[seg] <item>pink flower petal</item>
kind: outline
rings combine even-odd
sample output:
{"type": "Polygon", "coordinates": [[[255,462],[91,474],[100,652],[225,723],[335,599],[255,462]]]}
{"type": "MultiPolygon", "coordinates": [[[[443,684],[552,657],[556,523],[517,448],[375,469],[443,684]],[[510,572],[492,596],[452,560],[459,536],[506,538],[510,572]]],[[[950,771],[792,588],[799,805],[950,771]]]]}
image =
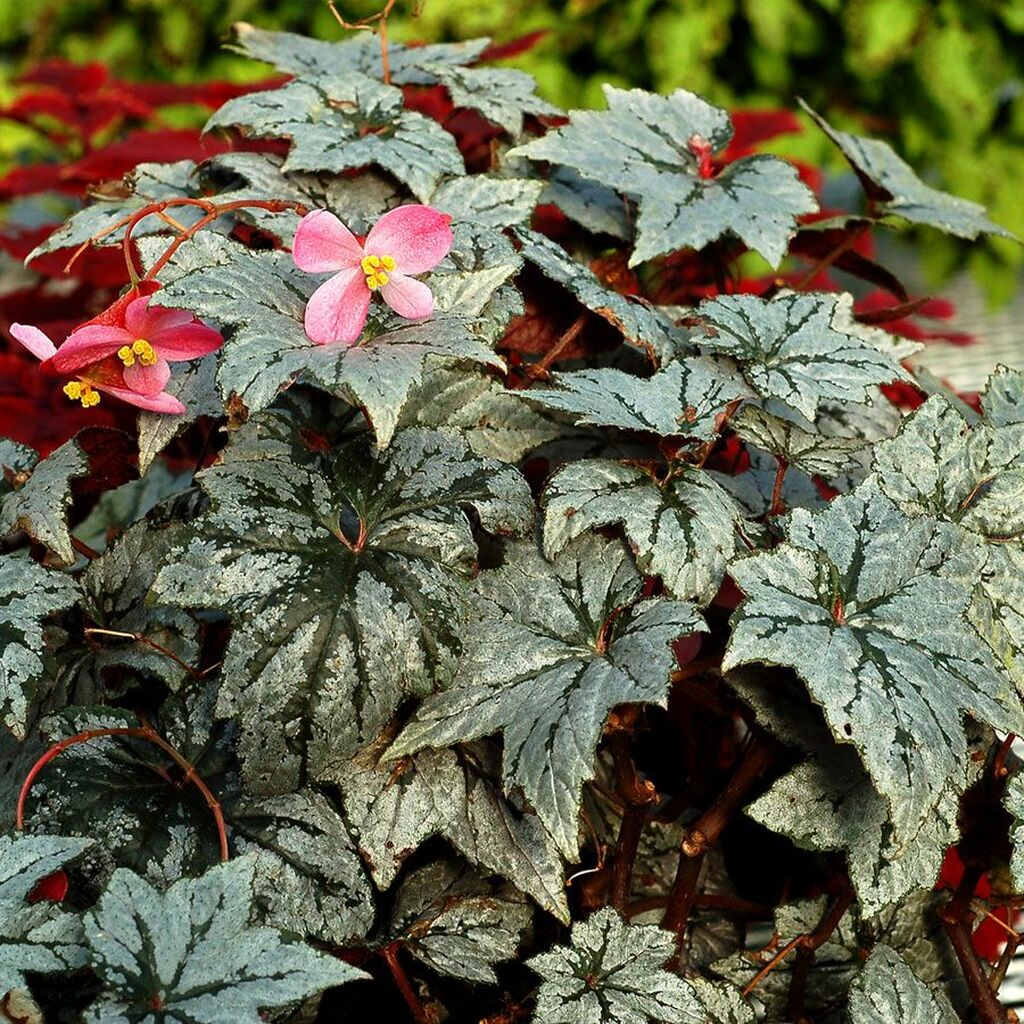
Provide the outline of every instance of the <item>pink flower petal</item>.
{"type": "Polygon", "coordinates": [[[124,320],[125,328],[135,336],[150,340],[152,334],[189,323],[195,318],[190,311],[150,304],[150,296],[141,296],[128,304],[125,310],[124,320]]]}
{"type": "Polygon", "coordinates": [[[312,295],[306,307],[304,321],[307,336],[317,344],[328,344],[341,341],[350,345],[358,339],[367,318],[371,293],[365,282],[365,276],[359,266],[354,266],[343,270],[319,287],[312,295]]]}
{"type": "Polygon", "coordinates": [[[98,390],[136,407],[146,411],[171,414],[180,414],[185,412],[186,408],[182,402],[165,392],[150,396],[139,393],[130,389],[104,385],[93,385],[98,390]]]}
{"type": "Polygon", "coordinates": [[[345,225],[333,214],[325,210],[314,210],[303,218],[295,233],[292,250],[293,261],[300,269],[313,273],[336,271],[359,263],[363,256],[363,248],[345,225]]]}
{"type": "Polygon", "coordinates": [[[128,388],[145,396],[154,396],[163,391],[171,375],[170,367],[167,361],[161,357],[156,364],[144,365],[138,362],[124,368],[124,380],[128,388]]]}
{"type": "Polygon", "coordinates": [[[35,326],[14,323],[10,325],[9,334],[33,355],[42,360],[50,359],[57,350],[51,339],[35,326]]]}
{"type": "Polygon", "coordinates": [[[52,357],[52,365],[59,373],[70,373],[114,353],[125,344],[130,344],[137,337],[121,327],[98,324],[91,324],[80,327],[73,331],[52,357]]]}
{"type": "Polygon", "coordinates": [[[450,226],[451,217],[425,205],[405,205],[388,212],[379,219],[367,236],[364,248],[367,254],[388,255],[394,258],[398,270],[405,274],[417,274],[431,269],[445,257],[451,248],[454,236],[450,226]]]}
{"type": "Polygon", "coordinates": [[[433,296],[427,285],[402,273],[392,272],[389,276],[389,281],[381,289],[381,294],[386,303],[400,316],[410,319],[421,319],[432,314],[434,303],[433,296]]]}
{"type": "Polygon", "coordinates": [[[181,325],[172,326],[143,336],[149,341],[160,357],[172,361],[185,361],[198,358],[218,349],[223,344],[223,338],[219,332],[200,322],[191,321],[181,325]]]}

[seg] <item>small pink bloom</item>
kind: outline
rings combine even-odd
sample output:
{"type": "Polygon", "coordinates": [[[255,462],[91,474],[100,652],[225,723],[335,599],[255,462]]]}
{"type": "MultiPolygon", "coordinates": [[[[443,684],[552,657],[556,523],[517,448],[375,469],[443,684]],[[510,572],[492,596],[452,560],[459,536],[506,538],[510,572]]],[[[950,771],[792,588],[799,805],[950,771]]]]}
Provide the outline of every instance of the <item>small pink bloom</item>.
{"type": "Polygon", "coordinates": [[[362,244],[335,215],[325,210],[315,210],[305,216],[299,225],[293,243],[293,260],[300,269],[313,273],[332,272],[336,274],[317,289],[306,306],[304,323],[307,336],[318,345],[339,342],[351,345],[358,339],[366,320],[373,291],[379,290],[384,301],[401,317],[420,320],[433,312],[433,297],[428,287],[411,276],[432,269],[447,255],[454,241],[449,216],[425,205],[405,205],[388,212],[378,220],[362,244]]]}
{"type": "Polygon", "coordinates": [[[168,413],[184,413],[184,405],[164,390],[170,377],[170,362],[196,359],[218,349],[223,340],[218,332],[197,320],[191,312],[149,304],[151,295],[128,293],[91,321],[76,328],[59,348],[39,329],[31,325],[11,324],[10,334],[43,363],[43,369],[69,379],[62,389],[69,398],[88,407],[99,403],[99,392],[104,392],[144,410],[168,413]]]}

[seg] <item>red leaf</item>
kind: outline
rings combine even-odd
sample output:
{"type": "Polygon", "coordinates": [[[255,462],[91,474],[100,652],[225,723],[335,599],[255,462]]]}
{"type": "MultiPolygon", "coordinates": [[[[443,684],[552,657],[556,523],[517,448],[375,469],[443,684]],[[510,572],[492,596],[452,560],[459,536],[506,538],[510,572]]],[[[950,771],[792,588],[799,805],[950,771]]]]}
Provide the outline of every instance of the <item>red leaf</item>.
{"type": "Polygon", "coordinates": [[[771,109],[761,110],[731,111],[734,134],[722,157],[728,161],[750,153],[761,143],[782,135],[799,133],[803,131],[802,125],[793,113],[787,110],[771,109]]]}
{"type": "Polygon", "coordinates": [[[492,44],[483,50],[479,57],[479,61],[493,61],[515,57],[530,51],[541,39],[548,35],[549,30],[542,29],[518,37],[502,44],[492,44]]]}
{"type": "Polygon", "coordinates": [[[52,58],[36,64],[18,76],[17,81],[21,84],[31,84],[54,87],[75,94],[95,92],[108,81],[108,72],[104,65],[97,62],[81,65],[76,64],[57,58],[52,58]]]}
{"type": "Polygon", "coordinates": [[[39,880],[27,897],[28,903],[48,902],[59,903],[66,897],[69,887],[69,880],[64,870],[59,870],[39,880]]]}

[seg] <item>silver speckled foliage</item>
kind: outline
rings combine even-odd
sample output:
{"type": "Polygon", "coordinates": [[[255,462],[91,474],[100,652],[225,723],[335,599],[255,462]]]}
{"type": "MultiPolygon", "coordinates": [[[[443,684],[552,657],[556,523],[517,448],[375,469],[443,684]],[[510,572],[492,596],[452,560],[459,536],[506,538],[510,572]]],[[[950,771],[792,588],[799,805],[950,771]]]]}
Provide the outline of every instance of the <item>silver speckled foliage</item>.
{"type": "MultiPolygon", "coordinates": [[[[56,290],[47,270],[69,247],[137,255],[130,277],[159,305],[199,318],[223,340],[199,359],[171,361],[166,390],[186,412],[137,411],[137,430],[105,391],[103,428],[61,433],[68,418],[14,420],[36,446],[0,441],[0,1019],[103,1024],[427,1024],[436,1020],[554,1024],[950,1024],[990,1001],[997,974],[969,951],[980,917],[1024,896],[1024,772],[1005,737],[1024,730],[1024,371],[999,367],[973,407],[915,365],[917,299],[861,246],[906,221],[968,238],[1002,232],[979,207],[931,189],[883,142],[848,135],[811,116],[850,161],[867,199],[820,223],[810,175],[761,146],[785,122],[777,113],[731,115],[692,93],[606,87],[607,109],[561,114],[489,39],[419,45],[389,42],[375,22],[323,41],[240,23],[229,46],[260,63],[205,126],[220,152],[203,160],[144,164],[80,205],[13,278],[0,266],[0,305],[32,281],[64,311],[82,290],[96,313],[114,288],[56,290]],[[952,848],[994,895],[951,900],[952,848]],[[892,294],[868,296],[850,274],[892,294]]],[[[67,375],[42,367],[59,390],[70,379],[128,382],[126,356],[110,352],[67,375]]]]}

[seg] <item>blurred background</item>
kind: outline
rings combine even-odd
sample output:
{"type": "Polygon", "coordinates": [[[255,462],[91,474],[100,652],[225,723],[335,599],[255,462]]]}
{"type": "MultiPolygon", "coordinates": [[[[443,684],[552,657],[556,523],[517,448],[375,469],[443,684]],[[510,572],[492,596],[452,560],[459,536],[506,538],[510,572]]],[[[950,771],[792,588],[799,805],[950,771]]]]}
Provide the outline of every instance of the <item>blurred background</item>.
{"type": "MultiPolygon", "coordinates": [[[[683,86],[731,109],[793,108],[799,94],[841,128],[885,138],[932,184],[985,205],[992,219],[1024,237],[1024,202],[1019,178],[1024,162],[1024,0],[426,0],[418,6],[399,0],[389,23],[393,39],[435,41],[486,35],[500,43],[538,32],[536,44],[506,62],[534,74],[544,97],[566,108],[604,105],[599,85],[606,81],[667,91],[683,86]]],[[[335,39],[344,34],[323,0],[1,0],[0,5],[0,107],[18,96],[17,75],[54,56],[78,63],[102,62],[116,78],[186,84],[216,80],[243,82],[266,76],[266,70],[223,49],[231,24],[238,20],[335,39]]],[[[961,325],[1016,351],[1024,249],[1002,238],[967,245],[929,231],[920,238],[912,264],[898,269],[922,289],[952,291],[961,325]]],[[[17,163],[44,158],[51,139],[15,122],[0,120],[0,176],[17,163]]],[[[847,166],[820,132],[776,139],[768,148],[842,175],[847,166]]],[[[204,110],[171,105],[160,110],[160,124],[191,128],[202,123],[204,110]]],[[[339,9],[351,21],[375,13],[383,0],[339,0],[339,9]]]]}

